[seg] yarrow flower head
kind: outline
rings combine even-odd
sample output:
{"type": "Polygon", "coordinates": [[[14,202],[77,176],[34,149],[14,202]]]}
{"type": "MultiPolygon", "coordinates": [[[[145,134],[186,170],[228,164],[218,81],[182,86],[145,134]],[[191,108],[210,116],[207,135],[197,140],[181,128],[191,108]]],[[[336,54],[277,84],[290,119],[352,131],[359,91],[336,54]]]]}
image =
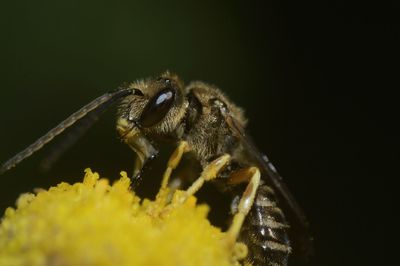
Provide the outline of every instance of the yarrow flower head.
{"type": "Polygon", "coordinates": [[[17,201],[16,208],[7,208],[0,224],[0,266],[41,265],[172,265],[240,265],[240,261],[246,257],[247,251],[245,244],[237,243],[233,247],[227,244],[225,233],[210,224],[206,217],[210,208],[206,205],[197,205],[193,196],[180,205],[180,190],[174,193],[167,205],[164,196],[153,201],[138,198],[130,188],[130,180],[123,171],[119,180],[111,185],[107,179],[100,178],[98,174],[87,168],[83,182],[73,184],[61,183],[49,189],[21,195],[17,201]]]}

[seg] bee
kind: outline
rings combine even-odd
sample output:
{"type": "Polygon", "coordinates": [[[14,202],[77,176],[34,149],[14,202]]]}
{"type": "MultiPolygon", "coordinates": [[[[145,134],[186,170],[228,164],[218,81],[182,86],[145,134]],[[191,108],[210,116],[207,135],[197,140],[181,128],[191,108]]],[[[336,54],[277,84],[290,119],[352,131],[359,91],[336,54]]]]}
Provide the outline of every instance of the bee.
{"type": "Polygon", "coordinates": [[[119,137],[137,154],[132,177],[138,178],[147,162],[158,155],[157,142],[172,142],[176,147],[169,160],[162,179],[161,190],[168,187],[171,174],[178,165],[185,154],[190,153],[200,164],[202,168],[201,175],[186,190],[187,197],[196,193],[204,183],[212,181],[220,184],[234,195],[231,207],[233,218],[226,235],[233,241],[242,241],[248,246],[249,252],[248,261],[255,265],[267,265],[284,266],[307,256],[312,247],[308,224],[304,214],[273,165],[255,146],[245,130],[247,122],[243,110],[237,106],[216,87],[199,81],[193,82],[186,86],[177,75],[166,72],[157,77],[140,80],[122,87],[115,91],[105,94],[89,103],[73,114],[35,142],[2,165],[0,171],[3,173],[31,155],[78,121],[99,114],[115,102],[119,102],[116,126],[119,137]]]}

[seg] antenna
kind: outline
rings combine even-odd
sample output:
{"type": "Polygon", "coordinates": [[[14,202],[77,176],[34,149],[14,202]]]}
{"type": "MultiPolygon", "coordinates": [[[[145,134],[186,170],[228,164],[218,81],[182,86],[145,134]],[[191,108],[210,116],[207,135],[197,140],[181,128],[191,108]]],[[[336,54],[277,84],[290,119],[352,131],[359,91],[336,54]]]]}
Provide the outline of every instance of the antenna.
{"type": "Polygon", "coordinates": [[[111,92],[109,92],[97,98],[86,105],[71,115],[59,124],[26,148],[11,158],[3,164],[0,169],[0,175],[7,171],[15,166],[23,160],[30,156],[35,152],[41,149],[45,145],[51,141],[65,130],[76,123],[79,120],[85,117],[90,113],[95,112],[101,112],[108,107],[117,100],[126,96],[132,94],[132,89],[126,88],[125,89],[121,89],[111,92]]]}

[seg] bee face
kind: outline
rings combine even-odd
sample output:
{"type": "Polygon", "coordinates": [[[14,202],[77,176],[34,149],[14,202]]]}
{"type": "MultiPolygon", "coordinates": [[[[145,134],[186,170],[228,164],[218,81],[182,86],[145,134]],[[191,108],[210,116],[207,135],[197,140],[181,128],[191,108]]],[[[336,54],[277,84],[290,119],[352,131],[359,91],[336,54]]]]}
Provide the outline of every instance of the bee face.
{"type": "Polygon", "coordinates": [[[164,137],[162,138],[174,137],[178,134],[183,134],[183,127],[181,121],[185,115],[185,111],[188,105],[187,101],[184,96],[183,83],[176,75],[167,72],[156,78],[150,78],[146,80],[140,80],[129,85],[129,89],[132,90],[132,94],[124,98],[119,107],[117,123],[117,130],[122,140],[130,146],[138,154],[138,159],[135,169],[141,169],[147,160],[153,157],[157,154],[157,150],[152,146],[151,141],[153,138],[164,137]]]}
{"type": "Polygon", "coordinates": [[[159,77],[135,82],[128,86],[134,93],[123,100],[118,111],[117,130],[123,139],[131,131],[137,131],[149,137],[156,136],[166,136],[175,132],[185,114],[185,110],[188,104],[184,97],[183,84],[176,75],[166,72],[159,77]]]}

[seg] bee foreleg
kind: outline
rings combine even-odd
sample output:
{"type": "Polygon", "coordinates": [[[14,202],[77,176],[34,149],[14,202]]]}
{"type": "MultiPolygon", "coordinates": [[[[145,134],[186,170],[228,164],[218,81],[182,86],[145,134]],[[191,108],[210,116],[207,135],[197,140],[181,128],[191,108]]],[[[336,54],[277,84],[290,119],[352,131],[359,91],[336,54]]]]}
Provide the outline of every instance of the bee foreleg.
{"type": "Polygon", "coordinates": [[[167,167],[164,173],[161,185],[161,189],[165,189],[167,186],[172,172],[179,164],[184,153],[189,151],[191,149],[186,141],[180,141],[179,144],[170,157],[170,158],[167,164],[167,167]]]}
{"type": "Polygon", "coordinates": [[[232,223],[230,227],[227,232],[228,239],[228,243],[234,244],[239,234],[244,221],[252,206],[254,202],[255,196],[260,183],[260,170],[256,167],[250,167],[250,168],[239,170],[243,174],[248,177],[248,185],[243,193],[241,198],[237,207],[237,211],[233,218],[232,223]]]}
{"type": "Polygon", "coordinates": [[[229,162],[231,158],[229,154],[224,154],[211,162],[204,168],[199,178],[193,182],[193,183],[186,191],[185,196],[182,197],[181,202],[183,202],[188,198],[193,195],[201,188],[204,183],[204,182],[212,180],[216,178],[217,178],[218,174],[222,168],[226,166],[229,162]]]}

